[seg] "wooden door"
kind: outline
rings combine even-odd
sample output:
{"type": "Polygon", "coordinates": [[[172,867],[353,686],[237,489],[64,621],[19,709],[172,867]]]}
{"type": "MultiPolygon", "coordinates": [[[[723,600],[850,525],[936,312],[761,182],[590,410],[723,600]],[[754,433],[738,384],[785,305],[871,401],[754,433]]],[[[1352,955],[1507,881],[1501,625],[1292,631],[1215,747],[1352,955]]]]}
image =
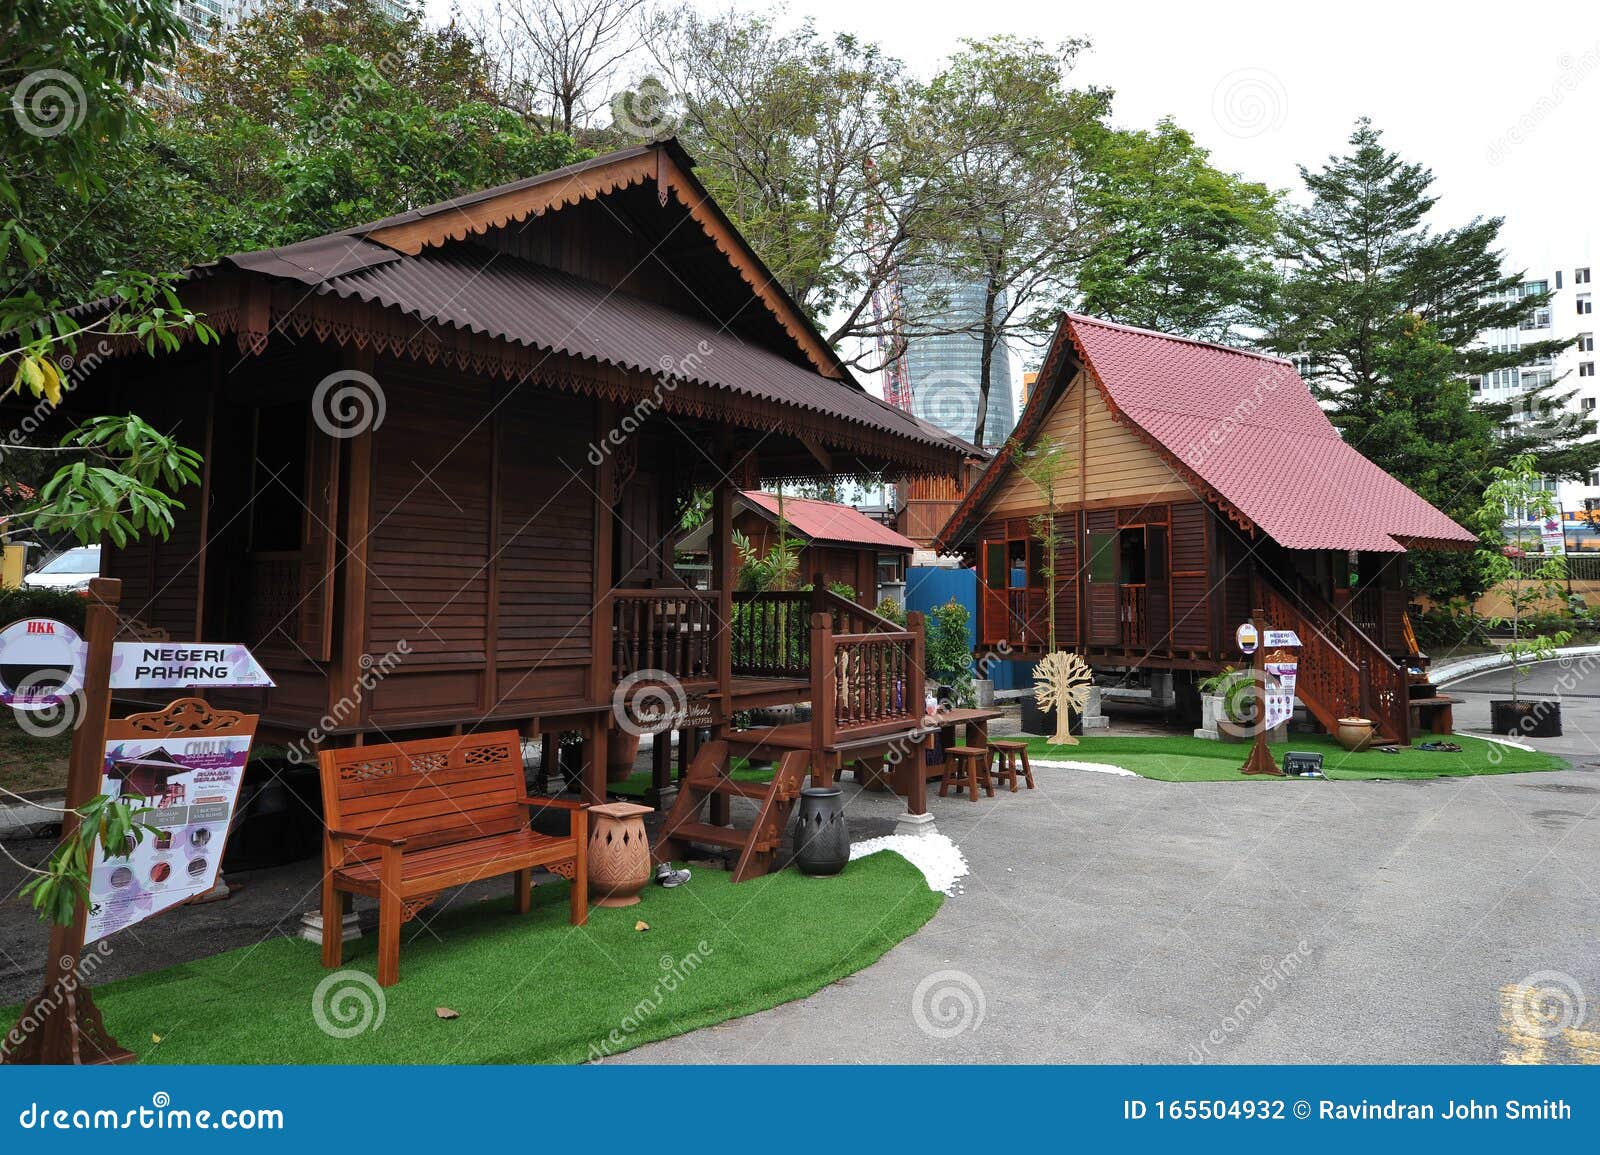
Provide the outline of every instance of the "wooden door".
{"type": "Polygon", "coordinates": [[[1152,524],[1145,527],[1146,543],[1146,614],[1145,643],[1150,652],[1167,653],[1170,647],[1171,616],[1170,601],[1169,526],[1152,524]]]}
{"type": "Polygon", "coordinates": [[[981,642],[986,646],[1008,640],[1008,620],[1007,589],[1008,577],[1007,544],[1004,540],[994,541],[986,540],[981,543],[980,566],[980,596],[981,642]]]}
{"type": "Polygon", "coordinates": [[[1087,640],[1091,646],[1118,646],[1121,641],[1119,589],[1120,545],[1118,530],[1113,529],[1091,529],[1087,534],[1087,564],[1085,569],[1087,593],[1087,640]]]}

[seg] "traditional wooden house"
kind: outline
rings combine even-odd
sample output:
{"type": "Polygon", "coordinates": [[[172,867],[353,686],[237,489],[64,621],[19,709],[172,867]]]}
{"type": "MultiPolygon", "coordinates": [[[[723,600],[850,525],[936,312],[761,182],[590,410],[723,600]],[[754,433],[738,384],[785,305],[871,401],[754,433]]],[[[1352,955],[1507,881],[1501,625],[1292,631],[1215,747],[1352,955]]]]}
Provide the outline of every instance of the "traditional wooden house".
{"type": "MultiPolygon", "coordinates": [[[[1404,742],[1431,701],[1412,695],[1410,670],[1423,665],[1406,617],[1406,556],[1411,549],[1470,549],[1477,538],[1362,456],[1341,438],[1289,361],[1068,314],[1055,337],[1014,437],[1023,446],[1051,440],[1067,451],[1053,491],[1062,530],[1056,564],[1057,645],[1083,653],[1096,668],[1176,671],[1180,682],[1240,661],[1234,630],[1260,608],[1271,627],[1297,630],[1301,640],[1299,696],[1319,722],[1331,728],[1341,716],[1362,713],[1377,720],[1385,737],[1404,742]]],[[[1046,646],[1047,594],[1043,552],[1029,521],[1048,506],[1041,489],[1018,472],[1011,445],[1002,450],[939,535],[938,548],[965,553],[979,569],[979,649],[1006,643],[1017,657],[1040,656],[1046,646]]]]}
{"type": "Polygon", "coordinates": [[[960,448],[864,391],[707,194],[673,141],[639,147],[280,249],[237,254],[189,272],[181,294],[225,339],[151,358],[119,345],[69,396],[75,413],[135,411],[204,453],[204,476],[170,537],[107,550],[105,574],[123,579],[123,611],[173,638],[246,641],[278,683],[271,691],[213,692],[214,700],[260,710],[263,741],[347,745],[517,726],[526,736],[585,733],[587,793],[602,795],[606,735],[627,716],[615,692],[644,673],[679,687],[688,709],[725,730],[734,712],[754,705],[825,699],[813,745],[834,746],[842,733],[912,727],[916,696],[863,697],[864,682],[834,683],[854,663],[908,677],[914,634],[829,594],[735,596],[730,545],[736,494],[765,480],[950,475],[960,468],[960,448]],[[713,492],[712,589],[693,592],[674,580],[672,550],[682,509],[702,491],[713,492]],[[829,645],[849,660],[814,665],[819,610],[829,645]],[[738,648],[729,623],[743,602],[738,648]]]}
{"type": "MultiPolygon", "coordinates": [[[[849,587],[858,603],[875,606],[880,586],[903,584],[907,565],[916,544],[893,529],[855,509],[841,503],[744,490],[735,497],[734,528],[756,555],[765,555],[777,542],[781,533],[799,543],[797,573],[807,582],[820,575],[827,584],[849,587]]],[[[684,536],[678,545],[678,551],[695,555],[708,554],[712,530],[708,521],[684,536]]]]}

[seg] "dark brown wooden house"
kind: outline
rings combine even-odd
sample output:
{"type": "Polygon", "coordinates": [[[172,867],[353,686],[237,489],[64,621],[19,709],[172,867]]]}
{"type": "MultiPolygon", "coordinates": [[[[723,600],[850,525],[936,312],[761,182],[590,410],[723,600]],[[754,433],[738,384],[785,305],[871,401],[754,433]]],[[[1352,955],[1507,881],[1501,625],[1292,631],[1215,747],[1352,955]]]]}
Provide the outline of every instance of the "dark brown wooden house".
{"type": "Polygon", "coordinates": [[[182,297],[225,336],[221,348],[189,344],[172,356],[114,355],[71,394],[77,412],[138,412],[204,453],[205,471],[171,538],[107,551],[106,574],[122,579],[125,613],[175,638],[247,641],[276,680],[277,689],[210,696],[261,710],[264,742],[356,744],[515,726],[529,736],[577,730],[587,735],[586,788],[599,795],[617,685],[644,669],[679,680],[691,707],[723,729],[738,708],[829,695],[829,724],[906,728],[910,716],[828,682],[850,663],[813,667],[813,645],[778,644],[778,630],[806,632],[817,610],[852,661],[903,672],[912,652],[911,634],[826,594],[752,598],[736,641],[729,541],[736,491],[773,479],[954,474],[962,458],[955,446],[865,392],[704,191],[686,154],[673,141],[629,150],[284,248],[233,255],[188,274],[182,297]],[[689,592],[672,575],[674,531],[688,501],[713,492],[713,589],[689,592]]]}
{"type": "MultiPolygon", "coordinates": [[[[1409,732],[1410,666],[1422,664],[1407,622],[1406,557],[1410,549],[1472,549],[1477,538],[1345,444],[1288,361],[1068,314],[1059,329],[1016,432],[1021,444],[1052,440],[1068,452],[1054,491],[1063,530],[1057,564],[1057,642],[1102,668],[1174,670],[1189,675],[1241,663],[1234,630],[1260,607],[1272,628],[1295,629],[1302,640],[1298,695],[1324,726],[1356,712],[1377,718],[1386,737],[1404,742],[1409,732]]],[[[1041,547],[1028,523],[1047,506],[1040,489],[1020,474],[1007,447],[996,458],[939,535],[938,548],[966,553],[979,570],[979,649],[1005,642],[1021,657],[1042,655],[1046,646],[1047,591],[1041,547]]]]}
{"type": "MultiPolygon", "coordinates": [[[[880,584],[904,582],[907,564],[916,544],[895,530],[849,506],[833,502],[745,490],[735,497],[734,530],[744,537],[755,554],[764,555],[776,544],[781,531],[800,543],[797,572],[805,582],[821,575],[825,582],[851,587],[859,604],[875,605],[880,584]]],[[[708,554],[712,529],[708,522],[689,533],[678,544],[680,553],[708,554]]]]}

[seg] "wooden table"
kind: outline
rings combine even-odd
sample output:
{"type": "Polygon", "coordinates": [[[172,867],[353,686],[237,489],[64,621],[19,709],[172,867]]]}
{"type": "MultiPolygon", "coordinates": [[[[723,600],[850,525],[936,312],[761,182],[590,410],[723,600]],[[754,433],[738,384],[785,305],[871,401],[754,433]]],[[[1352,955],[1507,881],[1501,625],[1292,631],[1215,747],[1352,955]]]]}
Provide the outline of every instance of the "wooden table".
{"type": "Polygon", "coordinates": [[[913,814],[926,813],[926,783],[943,775],[943,765],[928,766],[925,755],[934,734],[939,732],[943,748],[954,745],[957,727],[964,727],[967,746],[987,747],[988,722],[1002,716],[1002,710],[990,709],[953,709],[941,711],[936,718],[937,726],[924,729],[920,752],[913,751],[911,756],[902,756],[891,770],[884,765],[882,750],[864,751],[853,758],[857,768],[857,779],[870,789],[889,790],[907,799],[908,811],[913,814]]]}

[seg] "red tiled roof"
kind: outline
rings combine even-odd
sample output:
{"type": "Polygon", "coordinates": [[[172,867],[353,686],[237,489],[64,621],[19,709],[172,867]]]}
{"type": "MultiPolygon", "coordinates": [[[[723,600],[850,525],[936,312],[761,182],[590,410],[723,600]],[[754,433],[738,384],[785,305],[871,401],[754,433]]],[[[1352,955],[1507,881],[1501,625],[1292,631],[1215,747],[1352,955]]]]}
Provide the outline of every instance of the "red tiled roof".
{"type": "MultiPolygon", "coordinates": [[[[785,496],[782,502],[783,514],[789,525],[796,533],[814,542],[828,542],[905,550],[917,549],[915,543],[887,526],[848,506],[817,500],[785,496]]],[[[754,491],[743,491],[741,496],[776,519],[779,512],[778,495],[754,491]]]]}
{"type": "Polygon", "coordinates": [[[1294,549],[1351,549],[1396,553],[1411,543],[1449,547],[1475,544],[1477,538],[1344,442],[1289,361],[1069,314],[1066,320],[1069,335],[1117,411],[1275,541],[1294,549]]]}

